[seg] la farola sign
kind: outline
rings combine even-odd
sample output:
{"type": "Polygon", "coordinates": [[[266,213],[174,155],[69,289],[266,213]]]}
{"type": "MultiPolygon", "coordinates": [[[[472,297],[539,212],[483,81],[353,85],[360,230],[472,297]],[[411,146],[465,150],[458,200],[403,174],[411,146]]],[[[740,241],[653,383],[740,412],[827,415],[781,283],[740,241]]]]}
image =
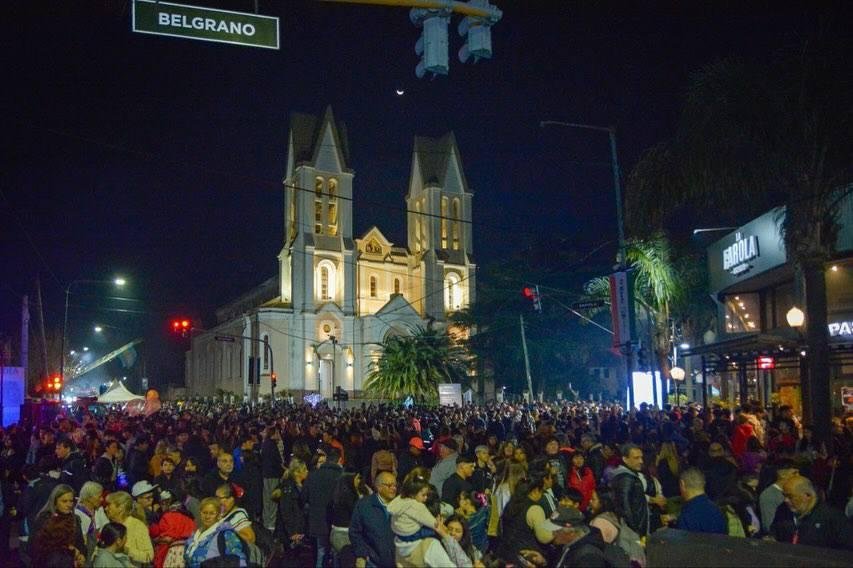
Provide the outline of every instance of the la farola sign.
{"type": "Polygon", "coordinates": [[[733,274],[740,274],[749,270],[753,266],[749,263],[760,256],[759,240],[757,236],[753,235],[744,235],[739,230],[735,235],[735,242],[727,247],[723,251],[723,269],[733,274]]]}
{"type": "Polygon", "coordinates": [[[132,27],[133,32],[183,38],[271,49],[279,49],[279,19],[275,17],[163,2],[152,0],[133,0],[132,27]]]}

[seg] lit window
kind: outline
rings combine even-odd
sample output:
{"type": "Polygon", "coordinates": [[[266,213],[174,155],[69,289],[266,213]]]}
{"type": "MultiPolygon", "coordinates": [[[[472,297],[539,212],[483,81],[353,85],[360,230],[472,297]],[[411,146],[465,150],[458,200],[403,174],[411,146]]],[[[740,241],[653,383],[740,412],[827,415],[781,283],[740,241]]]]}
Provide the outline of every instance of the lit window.
{"type": "Polygon", "coordinates": [[[377,283],[376,278],[375,276],[371,276],[369,280],[369,287],[370,297],[372,298],[376,298],[377,296],[377,283]]]}
{"type": "Polygon", "coordinates": [[[400,294],[400,280],[396,278],[394,280],[394,293],[396,294],[400,294]]]}
{"type": "Polygon", "coordinates": [[[315,193],[317,198],[322,198],[323,192],[324,182],[324,178],[318,176],[315,179],[315,193]]]}
{"type": "Polygon", "coordinates": [[[321,293],[320,295],[321,299],[325,300],[329,300],[329,274],[328,267],[323,266],[320,270],[321,293]]]}
{"type": "Polygon", "coordinates": [[[448,221],[447,217],[448,215],[448,197],[441,197],[441,246],[443,249],[447,249],[448,229],[447,225],[448,221]]]}
{"type": "Polygon", "coordinates": [[[318,301],[332,301],[336,292],[336,267],[334,263],[328,259],[324,259],[319,262],[315,270],[315,296],[318,301]]]}
{"type": "Polygon", "coordinates": [[[453,250],[459,250],[460,246],[460,232],[461,228],[460,205],[459,199],[455,198],[453,201],[452,210],[452,214],[453,250]]]}
{"type": "Polygon", "coordinates": [[[454,273],[449,273],[446,277],[444,282],[445,288],[445,310],[449,312],[461,309],[462,305],[462,290],[461,281],[458,275],[454,273]]]}
{"type": "Polygon", "coordinates": [[[315,234],[323,234],[323,204],[321,199],[315,199],[315,234]]]}
{"type": "Polygon", "coordinates": [[[337,180],[331,177],[328,181],[328,209],[327,213],[328,229],[328,234],[332,236],[337,235],[337,180]]]}

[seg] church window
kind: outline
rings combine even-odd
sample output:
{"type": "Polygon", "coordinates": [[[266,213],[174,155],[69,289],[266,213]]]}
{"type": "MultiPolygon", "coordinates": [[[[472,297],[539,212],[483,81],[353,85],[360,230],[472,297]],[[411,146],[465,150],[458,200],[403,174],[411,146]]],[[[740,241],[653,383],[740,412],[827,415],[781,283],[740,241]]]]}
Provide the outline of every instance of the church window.
{"type": "Polygon", "coordinates": [[[394,294],[400,294],[400,281],[397,277],[394,280],[394,294]]]}
{"type": "Polygon", "coordinates": [[[336,267],[334,263],[328,259],[324,259],[319,262],[315,271],[315,297],[320,301],[329,301],[333,300],[337,290],[336,283],[336,267]]]}
{"type": "Polygon", "coordinates": [[[452,212],[452,222],[453,250],[459,250],[460,246],[461,217],[460,214],[460,203],[458,198],[453,199],[452,212]]]}
{"type": "Polygon", "coordinates": [[[448,237],[448,218],[448,197],[442,197],[441,200],[441,249],[447,249],[448,237]]]}
{"type": "Polygon", "coordinates": [[[315,234],[323,234],[323,204],[321,199],[315,199],[315,234]]]}
{"type": "Polygon", "coordinates": [[[262,337],[263,344],[261,347],[263,351],[263,370],[269,370],[269,349],[266,348],[266,346],[269,342],[269,337],[266,333],[262,337]]]}
{"type": "Polygon", "coordinates": [[[421,226],[420,207],[420,203],[416,201],[415,206],[415,247],[416,251],[420,251],[421,247],[421,226]]]}
{"type": "Polygon", "coordinates": [[[338,228],[337,209],[337,180],[331,177],[328,181],[328,209],[327,213],[328,229],[328,234],[336,237],[338,228]]]}
{"type": "Polygon", "coordinates": [[[370,297],[372,298],[376,298],[377,296],[377,280],[375,276],[370,276],[369,281],[369,289],[370,297]]]}
{"type": "Polygon", "coordinates": [[[317,198],[322,198],[323,192],[324,182],[325,184],[324,178],[318,176],[315,179],[315,193],[317,198]]]}
{"type": "Polygon", "coordinates": [[[462,290],[461,281],[458,275],[454,273],[449,273],[445,278],[444,284],[445,286],[445,310],[449,312],[461,309],[462,305],[462,290]]]}

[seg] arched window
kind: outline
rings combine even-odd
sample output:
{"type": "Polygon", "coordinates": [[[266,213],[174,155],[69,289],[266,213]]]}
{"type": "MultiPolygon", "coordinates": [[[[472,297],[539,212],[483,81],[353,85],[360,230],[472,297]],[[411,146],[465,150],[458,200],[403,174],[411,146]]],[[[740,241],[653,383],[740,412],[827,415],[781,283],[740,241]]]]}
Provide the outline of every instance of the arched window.
{"type": "Polygon", "coordinates": [[[441,249],[447,249],[448,243],[448,197],[442,197],[441,200],[441,249]]]}
{"type": "Polygon", "coordinates": [[[336,236],[338,231],[337,208],[337,180],[331,177],[328,181],[328,203],[327,214],[328,234],[332,236],[336,236]]]}
{"type": "Polygon", "coordinates": [[[415,206],[415,250],[420,252],[421,246],[421,224],[420,207],[420,203],[416,201],[415,206]]]}
{"type": "Polygon", "coordinates": [[[461,309],[462,305],[462,292],[461,281],[458,275],[454,273],[450,273],[446,275],[444,283],[445,289],[445,310],[449,312],[461,309]]]}
{"type": "Polygon", "coordinates": [[[314,207],[315,211],[315,234],[323,234],[323,195],[324,179],[319,176],[315,178],[315,203],[314,207]]]}
{"type": "Polygon", "coordinates": [[[453,250],[459,250],[460,246],[461,216],[460,215],[460,203],[458,198],[454,198],[452,206],[452,227],[453,250]]]}
{"type": "Polygon", "coordinates": [[[315,296],[318,301],[330,301],[335,298],[337,289],[336,284],[336,267],[334,263],[328,259],[324,259],[319,262],[315,270],[315,296]]]}
{"type": "Polygon", "coordinates": [[[369,293],[371,298],[377,298],[377,280],[375,276],[370,276],[369,281],[369,293]]]}
{"type": "Polygon", "coordinates": [[[400,294],[400,281],[397,277],[394,280],[394,294],[400,294]]]}
{"type": "Polygon", "coordinates": [[[262,358],[263,360],[263,370],[269,370],[269,349],[267,349],[265,345],[269,343],[269,337],[266,333],[262,337],[263,346],[262,344],[261,348],[263,352],[262,358]]]}

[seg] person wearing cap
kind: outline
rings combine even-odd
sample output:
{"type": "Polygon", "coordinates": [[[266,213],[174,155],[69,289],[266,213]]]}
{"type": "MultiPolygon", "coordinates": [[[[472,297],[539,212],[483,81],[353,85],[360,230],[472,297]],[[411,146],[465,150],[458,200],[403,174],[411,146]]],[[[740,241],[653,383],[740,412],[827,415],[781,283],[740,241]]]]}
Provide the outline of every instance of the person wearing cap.
{"type": "Polygon", "coordinates": [[[490,493],[494,484],[494,478],[496,471],[496,467],[490,454],[488,446],[484,445],[480,445],[475,448],[476,466],[470,481],[474,491],[478,493],[490,493]]]}
{"type": "Polygon", "coordinates": [[[135,502],[134,507],[133,515],[149,526],[157,520],[158,512],[158,507],[155,502],[155,491],[158,486],[151,484],[148,480],[143,480],[135,483],[131,490],[131,494],[135,502]]]}
{"type": "Polygon", "coordinates": [[[470,493],[473,489],[472,485],[469,481],[474,472],[475,466],[475,458],[469,455],[457,455],[455,471],[452,475],[445,480],[442,486],[441,498],[442,502],[447,503],[455,510],[459,505],[458,500],[459,494],[463,492],[470,493]]]}
{"type": "Polygon", "coordinates": [[[422,439],[418,436],[414,436],[410,438],[407,450],[400,453],[398,460],[398,480],[403,480],[409,472],[416,468],[424,465],[423,454],[425,447],[422,439]]]}

